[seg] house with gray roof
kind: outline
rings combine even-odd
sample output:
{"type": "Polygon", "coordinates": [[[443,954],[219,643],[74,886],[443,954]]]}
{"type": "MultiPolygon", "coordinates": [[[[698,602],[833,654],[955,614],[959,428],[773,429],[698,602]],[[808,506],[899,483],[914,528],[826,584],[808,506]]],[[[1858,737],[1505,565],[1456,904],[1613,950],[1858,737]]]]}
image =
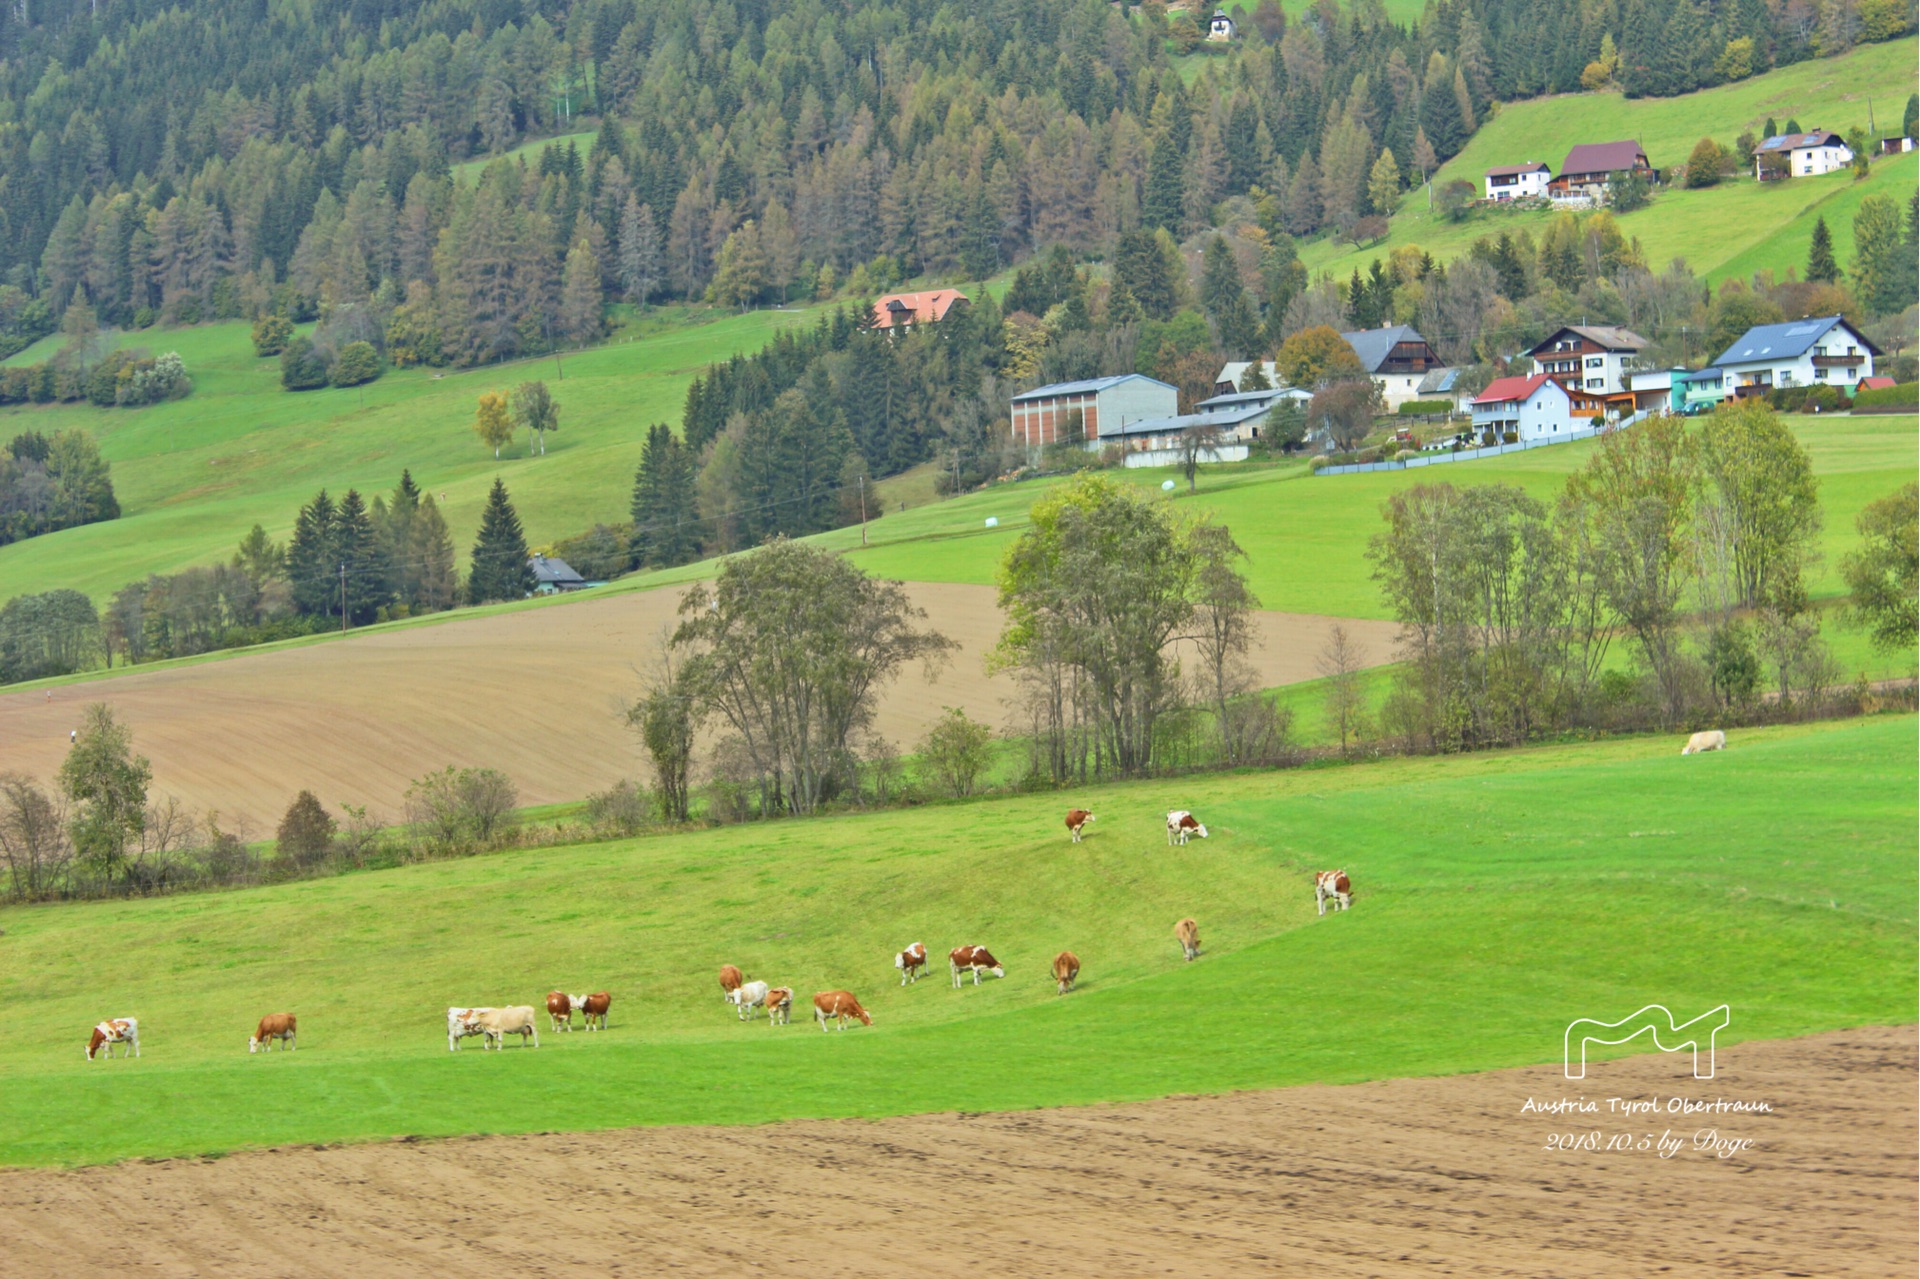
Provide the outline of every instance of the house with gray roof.
{"type": "Polygon", "coordinates": [[[1396,410],[1400,404],[1418,397],[1418,388],[1427,373],[1444,365],[1418,331],[1408,325],[1392,325],[1376,329],[1348,332],[1342,335],[1382,394],[1387,411],[1396,410]]]}
{"type": "Polygon", "coordinates": [[[1174,386],[1140,374],[1124,374],[1041,386],[1014,396],[1011,402],[1012,436],[1031,451],[1071,439],[1075,433],[1090,444],[1101,438],[1122,434],[1127,423],[1147,418],[1166,418],[1178,414],[1179,391],[1174,386]]]}
{"type": "Polygon", "coordinates": [[[1645,366],[1644,354],[1648,340],[1630,329],[1609,325],[1565,325],[1527,352],[1533,362],[1535,372],[1547,373],[1572,391],[1584,391],[1603,397],[1627,397],[1612,407],[1632,412],[1630,373],[1645,366]]]}
{"type": "Polygon", "coordinates": [[[1762,395],[1771,389],[1827,385],[1838,387],[1851,397],[1860,379],[1873,375],[1873,359],[1882,352],[1839,315],[1809,318],[1750,328],[1713,362],[1724,374],[1731,399],[1762,395]]]}
{"type": "Polygon", "coordinates": [[[1755,176],[1761,182],[1820,175],[1845,169],[1853,163],[1854,154],[1842,136],[1833,130],[1817,130],[1769,137],[1756,147],[1754,153],[1755,176]]]}
{"type": "Polygon", "coordinates": [[[563,560],[535,553],[528,561],[535,580],[534,593],[545,595],[584,589],[589,585],[585,578],[563,560]]]}

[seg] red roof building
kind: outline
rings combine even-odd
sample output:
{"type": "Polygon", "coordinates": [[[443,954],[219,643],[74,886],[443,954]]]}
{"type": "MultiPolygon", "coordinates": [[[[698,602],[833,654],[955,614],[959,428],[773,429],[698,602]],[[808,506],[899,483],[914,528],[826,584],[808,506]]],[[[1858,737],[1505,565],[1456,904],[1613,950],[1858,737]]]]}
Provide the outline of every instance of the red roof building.
{"type": "Polygon", "coordinates": [[[938,289],[927,291],[886,295],[876,300],[873,313],[873,327],[877,329],[904,329],[916,324],[937,323],[944,319],[955,305],[968,303],[969,298],[955,289],[938,289]]]}

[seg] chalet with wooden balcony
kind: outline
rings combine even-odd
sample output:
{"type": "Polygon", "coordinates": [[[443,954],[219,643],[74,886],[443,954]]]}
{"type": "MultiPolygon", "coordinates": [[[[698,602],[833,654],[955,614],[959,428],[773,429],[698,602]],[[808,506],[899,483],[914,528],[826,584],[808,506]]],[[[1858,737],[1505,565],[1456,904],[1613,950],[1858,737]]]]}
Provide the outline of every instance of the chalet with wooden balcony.
{"type": "Polygon", "coordinates": [[[1579,204],[1600,204],[1606,201],[1609,184],[1616,174],[1635,173],[1651,184],[1658,183],[1658,171],[1652,167],[1645,151],[1636,141],[1627,140],[1605,143],[1578,144],[1570,150],[1558,173],[1548,184],[1548,195],[1556,202],[1579,204]]]}
{"type": "Polygon", "coordinates": [[[1862,378],[1873,376],[1873,359],[1882,352],[1839,315],[1752,327],[1713,362],[1725,374],[1728,396],[1743,399],[1778,388],[1832,385],[1852,396],[1862,378]]]}
{"type": "Polygon", "coordinates": [[[1621,326],[1579,325],[1562,327],[1528,352],[1537,373],[1547,374],[1562,384],[1575,399],[1576,407],[1583,401],[1597,401],[1602,404],[1599,417],[1617,417],[1631,414],[1637,408],[1630,375],[1646,366],[1647,339],[1621,326]]]}
{"type": "Polygon", "coordinates": [[[1381,328],[1343,333],[1342,337],[1352,347],[1369,376],[1380,389],[1385,409],[1395,411],[1401,404],[1418,397],[1420,384],[1429,372],[1444,365],[1421,335],[1412,326],[1396,325],[1381,328]]]}

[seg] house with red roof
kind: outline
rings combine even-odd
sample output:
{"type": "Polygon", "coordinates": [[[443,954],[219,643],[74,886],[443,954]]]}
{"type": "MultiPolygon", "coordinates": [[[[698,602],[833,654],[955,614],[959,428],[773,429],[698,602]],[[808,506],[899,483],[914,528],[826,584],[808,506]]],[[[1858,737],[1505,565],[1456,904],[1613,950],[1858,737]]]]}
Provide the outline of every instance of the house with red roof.
{"type": "Polygon", "coordinates": [[[1512,376],[1496,379],[1470,405],[1475,431],[1490,443],[1507,442],[1508,435],[1514,437],[1514,442],[1529,443],[1542,439],[1571,438],[1571,433],[1595,425],[1591,415],[1576,416],[1574,394],[1548,373],[1536,373],[1529,376],[1512,376]]]}
{"type": "Polygon", "coordinates": [[[1651,166],[1647,154],[1637,141],[1625,140],[1605,143],[1577,144],[1570,150],[1558,173],[1548,184],[1548,193],[1553,200],[1581,204],[1600,204],[1606,202],[1608,186],[1616,173],[1635,173],[1651,184],[1658,182],[1658,171],[1651,166]]]}
{"type": "Polygon", "coordinates": [[[876,300],[873,307],[873,327],[880,330],[903,331],[917,324],[936,324],[945,319],[954,306],[969,304],[969,298],[955,289],[937,289],[926,291],[885,295],[876,300]]]}

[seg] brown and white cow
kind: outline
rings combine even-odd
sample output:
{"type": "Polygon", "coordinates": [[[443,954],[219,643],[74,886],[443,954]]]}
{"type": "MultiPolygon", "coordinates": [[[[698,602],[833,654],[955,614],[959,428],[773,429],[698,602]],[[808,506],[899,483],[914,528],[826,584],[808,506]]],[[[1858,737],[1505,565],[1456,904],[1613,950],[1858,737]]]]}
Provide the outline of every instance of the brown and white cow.
{"type": "Polygon", "coordinates": [[[1176,924],[1174,932],[1177,940],[1182,947],[1184,958],[1188,961],[1194,960],[1199,953],[1200,941],[1197,922],[1193,918],[1189,917],[1181,920],[1176,924]]]}
{"type": "Polygon", "coordinates": [[[1057,987],[1057,993],[1063,995],[1070,992],[1077,978],[1081,966],[1077,957],[1072,951],[1063,951],[1053,960],[1052,971],[1057,987]]]}
{"type": "Polygon", "coordinates": [[[610,1007],[611,997],[609,993],[603,991],[576,998],[574,1002],[583,1014],[585,1029],[589,1031],[604,1030],[607,1024],[607,1014],[610,1007]]]}
{"type": "Polygon", "coordinates": [[[789,1024],[793,989],[785,987],[775,987],[769,989],[764,1001],[770,1025],[778,1025],[789,1024]]]}
{"type": "Polygon", "coordinates": [[[732,994],[742,985],[743,975],[739,968],[731,964],[723,964],[719,971],[719,981],[721,988],[724,1002],[732,1002],[732,994]]]}
{"type": "Polygon", "coordinates": [[[1323,916],[1327,911],[1329,901],[1333,902],[1337,910],[1349,909],[1351,902],[1351,882],[1345,870],[1322,871],[1315,874],[1315,891],[1318,913],[1323,916]]]}
{"type": "Polygon", "coordinates": [[[985,972],[995,977],[1004,977],[1004,969],[985,947],[973,945],[963,945],[952,949],[949,958],[953,988],[959,988],[962,984],[962,974],[970,972],[977,987],[980,983],[981,974],[985,972]]]}
{"type": "Polygon", "coordinates": [[[856,1019],[866,1026],[871,1026],[874,1020],[851,993],[843,990],[818,992],[813,998],[816,1019],[824,1033],[828,1028],[828,1021],[837,1021],[839,1030],[844,1031],[848,1019],[856,1019]]]}
{"type": "Polygon", "coordinates": [[[137,1018],[106,1019],[94,1027],[86,1048],[86,1056],[89,1061],[96,1059],[96,1055],[104,1046],[106,1058],[113,1057],[112,1047],[115,1043],[123,1045],[123,1056],[129,1052],[136,1057],[140,1055],[137,1018]]]}
{"type": "Polygon", "coordinates": [[[550,1017],[551,1027],[554,1032],[571,1031],[574,1001],[572,997],[560,991],[551,991],[546,998],[546,1007],[550,1017]]]}
{"type": "Polygon", "coordinates": [[[297,1020],[293,1013],[279,1013],[265,1016],[261,1019],[254,1035],[249,1039],[249,1054],[261,1051],[271,1051],[275,1040],[283,1041],[289,1051],[296,1050],[297,1020]]]}
{"type": "Polygon", "coordinates": [[[1081,842],[1084,827],[1095,819],[1095,815],[1089,811],[1076,808],[1070,810],[1066,816],[1066,826],[1070,833],[1071,842],[1076,844],[1081,842]]]}
{"type": "Polygon", "coordinates": [[[1191,837],[1208,838],[1207,828],[1187,810],[1175,810],[1168,813],[1166,820],[1167,841],[1169,845],[1186,845],[1191,837]]]}
{"type": "Polygon", "coordinates": [[[919,976],[923,975],[927,960],[927,950],[922,942],[914,942],[896,955],[895,966],[901,973],[901,985],[905,986],[918,980],[919,976]]]}

